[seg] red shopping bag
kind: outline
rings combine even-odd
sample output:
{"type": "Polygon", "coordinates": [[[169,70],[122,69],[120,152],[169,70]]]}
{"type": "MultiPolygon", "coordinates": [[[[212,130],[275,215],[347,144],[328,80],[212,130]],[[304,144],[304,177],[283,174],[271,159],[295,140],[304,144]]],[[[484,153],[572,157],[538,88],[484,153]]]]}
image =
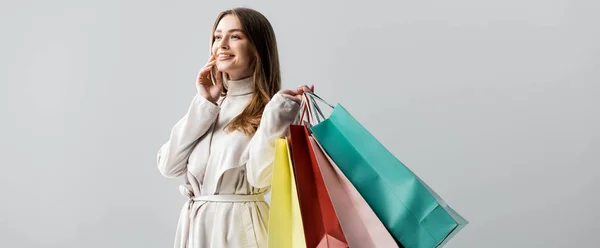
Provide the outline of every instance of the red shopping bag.
{"type": "Polygon", "coordinates": [[[305,237],[307,248],[344,248],[348,247],[348,243],[340,225],[339,221],[326,187],[314,153],[310,147],[308,129],[303,125],[290,125],[290,153],[296,181],[298,197],[304,230],[305,237]]]}

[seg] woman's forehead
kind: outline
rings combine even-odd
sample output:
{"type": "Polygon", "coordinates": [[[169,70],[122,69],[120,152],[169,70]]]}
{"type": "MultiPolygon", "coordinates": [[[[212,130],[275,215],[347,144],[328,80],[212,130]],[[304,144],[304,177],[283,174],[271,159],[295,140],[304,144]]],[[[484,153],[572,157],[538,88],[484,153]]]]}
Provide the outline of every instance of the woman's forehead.
{"type": "Polygon", "coordinates": [[[228,14],[228,15],[224,16],[219,22],[215,30],[217,32],[229,32],[242,31],[240,22],[236,16],[228,14]]]}

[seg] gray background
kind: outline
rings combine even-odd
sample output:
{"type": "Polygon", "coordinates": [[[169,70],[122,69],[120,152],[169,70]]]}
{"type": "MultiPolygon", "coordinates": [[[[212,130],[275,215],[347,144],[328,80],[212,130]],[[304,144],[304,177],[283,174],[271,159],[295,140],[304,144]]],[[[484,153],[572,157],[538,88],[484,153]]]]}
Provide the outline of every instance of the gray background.
{"type": "Polygon", "coordinates": [[[256,7],[273,22],[278,37],[285,88],[294,88],[300,84],[315,84],[317,93],[332,103],[341,103],[386,146],[471,222],[446,247],[593,247],[600,243],[598,206],[600,127],[600,74],[600,2],[591,0],[415,1],[329,1],[325,2],[235,1],[40,1],[3,1],[0,7],[1,44],[0,49],[1,112],[0,141],[2,168],[0,175],[0,247],[172,247],[178,214],[185,198],[176,190],[181,181],[161,178],[154,159],[174,123],[184,114],[195,92],[194,80],[199,69],[207,59],[211,25],[220,10],[238,6],[256,7]]]}

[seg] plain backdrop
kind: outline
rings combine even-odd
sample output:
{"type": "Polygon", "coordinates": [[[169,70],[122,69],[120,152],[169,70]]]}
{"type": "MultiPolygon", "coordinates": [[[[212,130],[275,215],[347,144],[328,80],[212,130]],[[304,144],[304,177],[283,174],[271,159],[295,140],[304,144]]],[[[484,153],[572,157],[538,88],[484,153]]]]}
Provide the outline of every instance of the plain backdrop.
{"type": "Polygon", "coordinates": [[[0,5],[1,44],[0,49],[0,160],[0,247],[146,247],[172,247],[179,211],[186,200],[177,189],[182,180],[162,178],[156,166],[156,151],[167,139],[171,128],[185,112],[195,93],[195,77],[208,58],[210,30],[219,11],[241,5],[259,10],[271,20],[277,35],[285,89],[315,83],[315,92],[333,104],[341,103],[394,154],[422,178],[471,223],[446,245],[451,248],[512,247],[594,247],[600,243],[599,226],[600,126],[600,2],[591,0],[415,1],[158,1],[111,0],[97,1],[27,1],[3,1],[0,5]]]}

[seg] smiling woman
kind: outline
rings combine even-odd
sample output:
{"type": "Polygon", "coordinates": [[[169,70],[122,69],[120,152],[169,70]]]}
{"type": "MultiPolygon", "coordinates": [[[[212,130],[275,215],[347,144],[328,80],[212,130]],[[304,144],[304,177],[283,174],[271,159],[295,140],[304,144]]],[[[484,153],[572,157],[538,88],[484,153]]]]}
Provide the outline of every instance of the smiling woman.
{"type": "Polygon", "coordinates": [[[162,145],[157,155],[158,170],[166,177],[171,178],[183,176],[186,183],[180,187],[180,192],[189,198],[181,210],[175,241],[175,248],[192,247],[267,247],[267,228],[269,207],[262,196],[270,189],[276,139],[285,135],[287,128],[299,113],[301,97],[304,92],[314,90],[305,85],[295,90],[280,90],[281,83],[275,34],[268,20],[259,12],[246,8],[239,8],[221,12],[213,26],[211,55],[207,63],[199,72],[196,83],[198,93],[194,98],[187,112],[172,129],[168,141],[162,145]]]}
{"type": "Polygon", "coordinates": [[[244,34],[239,21],[237,17],[233,15],[224,15],[217,25],[214,31],[213,40],[212,53],[217,56],[216,68],[220,71],[227,71],[227,73],[232,80],[236,80],[250,76],[253,68],[250,67],[250,51],[248,41],[244,34]]]}

